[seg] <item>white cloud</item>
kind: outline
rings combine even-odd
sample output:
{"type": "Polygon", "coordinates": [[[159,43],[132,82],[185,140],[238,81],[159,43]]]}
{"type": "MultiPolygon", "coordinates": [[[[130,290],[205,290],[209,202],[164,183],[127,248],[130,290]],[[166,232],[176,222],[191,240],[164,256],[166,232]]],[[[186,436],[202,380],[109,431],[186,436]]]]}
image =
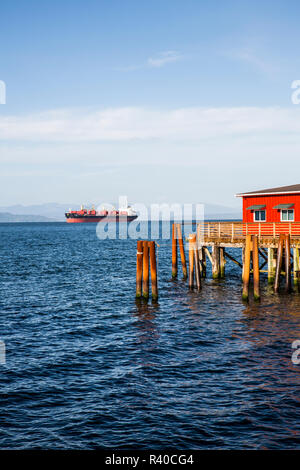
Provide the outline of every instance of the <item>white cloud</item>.
{"type": "Polygon", "coordinates": [[[149,57],[146,62],[138,65],[133,65],[117,67],[114,67],[114,70],[122,72],[126,72],[135,71],[140,69],[151,68],[160,68],[166,65],[166,64],[176,62],[182,59],[183,56],[178,52],[170,50],[159,53],[156,57],[149,57]]]}
{"type": "Polygon", "coordinates": [[[278,135],[287,133],[297,139],[300,131],[300,110],[296,106],[289,108],[271,107],[267,108],[249,107],[223,108],[182,108],[170,110],[154,109],[135,107],[113,108],[98,110],[75,109],[55,110],[20,116],[0,116],[0,139],[8,141],[52,142],[120,142],[137,140],[162,139],[169,141],[199,141],[205,139],[217,139],[223,136],[237,136],[250,135],[256,138],[260,135],[269,134],[278,135]]]}
{"type": "Polygon", "coordinates": [[[182,57],[178,52],[174,51],[166,51],[161,53],[156,57],[152,58],[149,58],[147,62],[148,66],[159,68],[157,67],[162,67],[167,64],[170,63],[179,61],[182,57]]]}

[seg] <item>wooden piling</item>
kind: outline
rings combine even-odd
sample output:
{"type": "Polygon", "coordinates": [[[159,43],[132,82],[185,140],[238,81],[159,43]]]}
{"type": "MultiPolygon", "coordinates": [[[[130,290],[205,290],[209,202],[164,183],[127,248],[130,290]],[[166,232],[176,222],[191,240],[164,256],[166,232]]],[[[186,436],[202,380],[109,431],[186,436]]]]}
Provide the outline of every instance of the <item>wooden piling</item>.
{"type": "Polygon", "coordinates": [[[143,288],[143,297],[146,299],[150,298],[149,297],[149,248],[148,241],[143,241],[143,284],[142,282],[143,288]]]}
{"type": "Polygon", "coordinates": [[[245,254],[244,264],[243,273],[243,289],[242,296],[243,300],[248,300],[249,296],[249,290],[250,270],[251,249],[251,235],[246,235],[245,254]]]}
{"type": "Polygon", "coordinates": [[[190,234],[189,237],[189,288],[191,288],[191,290],[194,286],[194,250],[196,239],[196,235],[194,234],[190,234]]]}
{"type": "Polygon", "coordinates": [[[181,262],[182,266],[183,278],[186,279],[187,277],[187,270],[185,253],[184,249],[184,245],[182,235],[181,225],[179,224],[177,224],[177,231],[178,241],[180,252],[181,262]]]}
{"type": "Polygon", "coordinates": [[[142,282],[143,262],[143,241],[138,240],[140,241],[137,241],[137,252],[136,273],[136,298],[140,298],[142,295],[142,282]]]}
{"type": "Polygon", "coordinates": [[[253,235],[252,238],[253,249],[252,250],[253,270],[253,276],[254,294],[254,298],[255,300],[259,300],[260,296],[259,275],[259,257],[258,244],[258,240],[257,235],[253,235]]]}
{"type": "Polygon", "coordinates": [[[172,278],[176,278],[177,276],[177,268],[178,264],[177,259],[177,235],[176,224],[173,223],[172,226],[172,278]]]}
{"type": "Polygon", "coordinates": [[[214,243],[212,247],[212,275],[213,279],[218,279],[220,276],[220,250],[218,245],[214,243]]]}
{"type": "Polygon", "coordinates": [[[206,256],[205,247],[201,246],[198,250],[199,258],[200,274],[204,279],[206,276],[206,256]]]}
{"type": "Polygon", "coordinates": [[[220,247],[219,249],[220,263],[220,277],[223,278],[225,277],[225,266],[226,262],[225,257],[225,249],[224,247],[220,247]]]}
{"type": "Polygon", "coordinates": [[[285,283],[285,289],[286,293],[289,293],[291,289],[291,262],[290,243],[290,235],[286,233],[285,240],[285,276],[286,274],[285,283]]]}
{"type": "Polygon", "coordinates": [[[275,279],[276,263],[276,249],[274,248],[268,247],[268,282],[269,284],[273,284],[275,279]]]}
{"type": "Polygon", "coordinates": [[[150,241],[149,243],[150,259],[151,283],[152,291],[152,299],[157,301],[158,297],[157,276],[157,272],[156,255],[155,243],[154,241],[150,241]]]}
{"type": "Polygon", "coordinates": [[[274,292],[278,294],[279,289],[280,277],[282,265],[283,251],[284,243],[285,239],[285,235],[281,233],[279,240],[277,252],[277,256],[276,267],[275,275],[274,292]]]}
{"type": "Polygon", "coordinates": [[[195,242],[194,251],[194,259],[195,273],[196,285],[198,290],[202,289],[201,288],[201,281],[199,263],[198,251],[196,245],[196,244],[195,242]]]}
{"type": "Polygon", "coordinates": [[[293,281],[295,286],[298,287],[298,291],[300,291],[300,262],[299,251],[299,247],[295,247],[294,249],[293,247],[293,281]]]}

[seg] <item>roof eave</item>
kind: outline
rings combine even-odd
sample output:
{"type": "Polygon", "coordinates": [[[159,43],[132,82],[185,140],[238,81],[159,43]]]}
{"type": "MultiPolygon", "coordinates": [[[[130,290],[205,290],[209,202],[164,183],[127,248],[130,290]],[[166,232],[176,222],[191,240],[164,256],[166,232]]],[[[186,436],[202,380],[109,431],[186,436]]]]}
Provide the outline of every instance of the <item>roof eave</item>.
{"type": "Polygon", "coordinates": [[[295,190],[293,191],[273,192],[259,193],[239,193],[235,195],[235,197],[252,196],[256,196],[273,195],[278,195],[289,194],[293,194],[300,193],[300,191],[295,190]]]}

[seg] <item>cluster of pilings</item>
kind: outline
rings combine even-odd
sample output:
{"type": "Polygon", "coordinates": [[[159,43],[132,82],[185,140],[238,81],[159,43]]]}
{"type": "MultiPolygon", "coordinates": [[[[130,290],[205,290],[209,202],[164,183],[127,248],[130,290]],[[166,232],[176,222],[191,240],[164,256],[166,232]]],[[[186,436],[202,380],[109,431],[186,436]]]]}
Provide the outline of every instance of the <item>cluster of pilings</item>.
{"type": "MultiPolygon", "coordinates": [[[[205,278],[207,273],[207,259],[211,261],[213,279],[225,278],[225,272],[226,258],[240,266],[242,273],[242,298],[248,301],[250,289],[250,278],[253,277],[253,296],[255,300],[260,300],[260,273],[268,273],[268,282],[274,285],[274,292],[279,293],[281,276],[285,278],[285,292],[291,292],[291,272],[293,271],[294,283],[300,293],[300,259],[299,255],[300,245],[293,240],[293,255],[291,255],[291,239],[289,234],[281,234],[279,238],[275,238],[271,240],[263,240],[257,235],[246,235],[242,241],[226,241],[216,238],[203,240],[200,236],[200,230],[197,230],[197,234],[190,234],[188,238],[188,269],[186,260],[181,225],[173,223],[172,230],[172,278],[176,278],[178,274],[178,245],[181,261],[183,278],[188,280],[189,289],[201,290],[202,286],[201,278],[205,278]],[[242,249],[242,263],[225,251],[225,247],[242,249]],[[267,263],[268,269],[263,269],[267,263]],[[207,248],[211,246],[211,251],[207,248]]],[[[155,242],[143,241],[137,241],[137,265],[136,288],[136,297],[148,299],[149,295],[149,252],[150,258],[152,297],[155,301],[158,297],[157,280],[157,267],[155,249],[155,242]]]]}
{"type": "Polygon", "coordinates": [[[157,301],[158,297],[157,274],[156,252],[155,241],[137,241],[137,252],[136,275],[136,298],[143,298],[148,301],[149,295],[149,260],[150,262],[151,281],[152,295],[152,299],[157,301]]]}

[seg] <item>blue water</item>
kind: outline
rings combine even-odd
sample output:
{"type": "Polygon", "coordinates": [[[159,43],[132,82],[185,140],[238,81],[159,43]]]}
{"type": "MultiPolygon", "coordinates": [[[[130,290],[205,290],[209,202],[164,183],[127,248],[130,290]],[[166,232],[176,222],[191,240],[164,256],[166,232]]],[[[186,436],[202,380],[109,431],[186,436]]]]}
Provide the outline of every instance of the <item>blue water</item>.
{"type": "Polygon", "coordinates": [[[200,293],[190,292],[180,276],[176,282],[171,280],[171,246],[169,241],[161,240],[159,250],[159,304],[135,301],[135,274],[136,240],[100,240],[96,237],[95,224],[73,225],[59,224],[0,224],[1,339],[6,345],[6,365],[0,365],[0,449],[87,449],[104,448],[127,449],[160,449],[168,447],[183,449],[294,449],[300,447],[300,365],[293,365],[291,343],[300,337],[300,294],[275,295],[263,279],[261,303],[244,303],[241,299],[240,268],[229,262],[226,266],[226,280],[213,281],[209,272],[200,293]]]}

